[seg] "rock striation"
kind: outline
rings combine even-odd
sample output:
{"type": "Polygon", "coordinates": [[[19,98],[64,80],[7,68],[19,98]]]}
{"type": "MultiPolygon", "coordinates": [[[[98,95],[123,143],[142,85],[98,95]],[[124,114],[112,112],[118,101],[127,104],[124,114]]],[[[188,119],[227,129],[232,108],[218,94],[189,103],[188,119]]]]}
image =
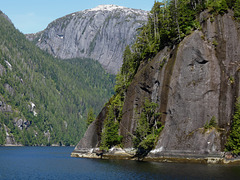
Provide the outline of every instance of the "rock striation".
{"type": "MultiPolygon", "coordinates": [[[[190,159],[194,161],[210,163],[228,163],[224,158],[224,145],[229,132],[236,99],[240,94],[239,80],[240,76],[239,70],[240,66],[240,24],[234,20],[233,14],[230,10],[227,14],[215,16],[213,20],[207,12],[201,12],[199,19],[203,30],[197,30],[187,37],[178,45],[171,49],[167,47],[158,53],[154,59],[141,65],[131,84],[127,89],[123,109],[123,115],[120,122],[119,131],[123,138],[123,150],[126,151],[133,148],[133,140],[132,135],[136,130],[138,114],[142,108],[146,97],[159,105],[159,111],[162,115],[161,123],[164,123],[164,128],[159,136],[154,149],[144,158],[147,160],[170,161],[186,161],[190,159]],[[218,128],[205,129],[204,127],[213,117],[216,121],[218,128]]],[[[74,149],[73,156],[81,156],[81,148],[89,149],[89,142],[84,144],[80,141],[79,145],[74,149]]],[[[90,134],[97,134],[89,128],[85,135],[90,134]]],[[[97,126],[97,124],[102,119],[96,119],[93,125],[97,126]]],[[[98,148],[99,141],[92,146],[98,148]]],[[[132,157],[130,152],[128,157],[132,157]]],[[[116,153],[115,157],[119,157],[116,153]]],[[[92,140],[85,137],[85,139],[92,140]]]]}
{"type": "Polygon", "coordinates": [[[132,9],[114,5],[101,5],[95,8],[73,13],[58,19],[49,24],[45,30],[36,34],[31,34],[27,35],[28,39],[33,41],[42,49],[57,57],[64,59],[77,58],[90,58],[99,61],[105,69],[109,72],[116,74],[119,70],[122,64],[122,58],[123,52],[126,46],[132,44],[135,40],[139,28],[143,26],[147,22],[148,12],[142,10],[132,9]]]}

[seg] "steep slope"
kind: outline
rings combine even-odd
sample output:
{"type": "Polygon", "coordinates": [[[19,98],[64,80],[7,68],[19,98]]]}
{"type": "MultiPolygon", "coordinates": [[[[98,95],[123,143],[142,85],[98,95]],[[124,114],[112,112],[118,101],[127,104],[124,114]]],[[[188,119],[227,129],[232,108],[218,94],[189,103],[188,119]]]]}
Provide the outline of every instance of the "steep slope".
{"type": "MultiPolygon", "coordinates": [[[[147,154],[141,151],[144,146],[149,146],[154,143],[150,149],[146,149],[148,154],[145,159],[152,160],[163,160],[167,158],[178,160],[178,158],[192,158],[200,162],[222,162],[222,159],[226,141],[231,126],[236,98],[240,96],[239,80],[240,32],[239,28],[240,26],[239,22],[235,21],[233,12],[230,9],[228,13],[214,16],[207,11],[201,12],[199,20],[202,30],[196,30],[172,48],[167,47],[162,50],[150,61],[146,61],[142,62],[135,76],[125,92],[124,104],[122,110],[122,116],[119,122],[119,135],[123,137],[122,142],[123,150],[116,149],[112,149],[102,157],[114,156],[120,158],[131,158],[135,157],[142,158],[147,154]],[[156,113],[150,118],[148,123],[153,125],[153,130],[157,131],[157,121],[162,123],[164,127],[160,134],[157,134],[157,141],[150,141],[151,135],[145,136],[144,143],[140,144],[137,152],[132,150],[136,145],[136,137],[138,132],[148,128],[145,126],[140,129],[143,117],[142,114],[147,114],[146,99],[156,105],[156,111],[161,114],[160,118],[154,117],[156,113]]],[[[98,152],[104,138],[103,133],[99,138],[99,133],[94,135],[99,139],[94,141],[86,143],[83,139],[88,139],[89,132],[96,133],[95,129],[100,129],[105,132],[102,118],[97,118],[87,131],[84,137],[76,147],[72,155],[78,157],[97,157],[98,152]]],[[[108,105],[106,108],[111,109],[108,105]]]]}
{"type": "Polygon", "coordinates": [[[122,64],[122,56],[125,46],[133,43],[138,32],[138,28],[142,27],[142,25],[146,23],[148,12],[141,10],[131,9],[119,6],[111,5],[101,5],[92,9],[73,13],[58,19],[53,22],[43,31],[36,34],[27,35],[28,39],[33,40],[37,45],[37,46],[55,56],[64,59],[75,58],[79,57],[84,58],[90,58],[99,61],[105,69],[109,72],[116,74],[119,70],[122,64]]]}
{"type": "Polygon", "coordinates": [[[11,23],[13,23],[11,21],[6,14],[4,14],[0,9],[0,16],[4,17],[5,19],[11,23]]]}
{"type": "Polygon", "coordinates": [[[93,108],[95,112],[99,112],[102,106],[112,94],[115,77],[106,73],[99,63],[90,59],[70,59],[67,61],[56,59],[36,47],[33,43],[28,41],[23,34],[16,30],[3,13],[0,13],[0,102],[0,145],[9,144],[15,145],[19,144],[26,145],[50,145],[55,144],[74,145],[83,134],[86,127],[85,118],[89,107],[93,108]]]}

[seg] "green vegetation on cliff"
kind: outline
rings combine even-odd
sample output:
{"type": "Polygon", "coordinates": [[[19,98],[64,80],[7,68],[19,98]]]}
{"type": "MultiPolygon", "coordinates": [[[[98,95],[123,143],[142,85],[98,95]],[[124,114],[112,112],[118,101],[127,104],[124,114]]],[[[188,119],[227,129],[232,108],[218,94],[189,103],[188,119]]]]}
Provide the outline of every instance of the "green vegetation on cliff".
{"type": "MultiPolygon", "coordinates": [[[[240,0],[235,0],[234,6],[233,5],[234,11],[234,15],[237,20],[240,20],[240,0]]],[[[231,3],[231,0],[227,0],[230,1],[231,3]]],[[[234,1],[234,0],[233,0],[232,4],[234,1]]]]}
{"type": "Polygon", "coordinates": [[[112,147],[116,145],[120,145],[121,144],[122,136],[120,136],[118,130],[119,130],[119,126],[122,116],[122,110],[123,104],[124,98],[123,100],[123,96],[121,93],[116,96],[115,96],[110,100],[110,104],[108,108],[108,114],[104,122],[104,125],[101,137],[101,144],[100,148],[104,150],[107,150],[112,147]]]}
{"type": "Polygon", "coordinates": [[[6,133],[3,126],[0,124],[0,145],[3,144],[7,143],[6,142],[6,133]]]}
{"type": "Polygon", "coordinates": [[[17,143],[25,145],[46,145],[57,144],[72,145],[76,144],[83,134],[86,128],[86,120],[87,112],[91,106],[94,112],[99,112],[106,101],[112,96],[115,76],[106,73],[98,62],[88,59],[80,59],[60,60],[54,58],[38,48],[32,43],[27,40],[24,35],[14,28],[15,27],[0,14],[0,85],[0,144],[5,144],[5,135],[4,124],[8,128],[13,135],[17,143]]]}
{"type": "Polygon", "coordinates": [[[233,154],[238,155],[240,154],[240,98],[238,98],[236,103],[235,106],[235,111],[232,122],[232,126],[229,137],[226,144],[226,149],[224,150],[232,152],[233,154]]]}
{"type": "Polygon", "coordinates": [[[87,127],[95,120],[95,116],[94,112],[92,108],[90,108],[87,114],[87,118],[86,123],[87,123],[87,127]]]}
{"type": "MultiPolygon", "coordinates": [[[[133,79],[141,64],[143,65],[153,58],[159,51],[166,47],[174,48],[187,36],[193,32],[194,30],[201,29],[200,22],[198,21],[200,13],[203,11],[207,11],[212,17],[218,15],[223,15],[230,10],[233,10],[235,19],[240,19],[240,0],[166,0],[161,2],[155,1],[154,5],[149,15],[147,24],[142,27],[135,43],[132,47],[127,46],[123,56],[123,64],[121,70],[117,76],[115,90],[117,94],[121,93],[125,94],[128,87],[133,79]]],[[[159,119],[153,122],[149,118],[149,114],[157,108],[156,104],[147,100],[144,105],[143,110],[137,122],[137,127],[135,133],[135,138],[134,142],[136,148],[141,148],[148,150],[152,148],[156,137],[163,126],[161,124],[159,119]]],[[[206,123],[205,128],[208,129],[216,126],[216,121],[214,116],[209,122],[206,123]]],[[[113,125],[117,122],[115,114],[111,113],[111,119],[114,119],[111,124],[113,125]]],[[[111,143],[114,141],[110,141],[104,145],[110,147],[117,143],[111,143]]],[[[119,134],[116,124],[114,132],[114,136],[119,134]]],[[[104,129],[103,136],[108,136],[108,132],[104,129]]],[[[152,115],[152,119],[157,119],[155,115],[152,115]]],[[[162,63],[160,67],[161,69],[165,63],[162,63]]],[[[105,120],[105,126],[109,121],[105,120]]],[[[214,45],[218,45],[216,41],[214,45]]],[[[109,135],[113,132],[109,131],[109,135]]],[[[115,109],[112,106],[111,109],[115,109]]]]}
{"type": "Polygon", "coordinates": [[[193,30],[200,29],[200,25],[198,19],[200,12],[207,10],[214,15],[227,13],[226,12],[230,9],[234,10],[235,18],[238,19],[240,18],[240,0],[166,0],[162,2],[155,1],[154,5],[151,10],[149,15],[147,24],[140,29],[140,33],[135,43],[131,48],[127,46],[125,50],[123,63],[121,71],[118,75],[117,80],[117,90],[124,89],[129,85],[135,74],[141,62],[146,61],[152,58],[162,49],[167,46],[172,47],[182,41],[186,36],[190,34],[193,30]]]}
{"type": "Polygon", "coordinates": [[[159,120],[161,115],[161,113],[158,113],[157,110],[158,105],[155,103],[151,102],[147,99],[145,99],[144,107],[143,108],[141,114],[140,112],[140,117],[137,122],[137,126],[134,139],[133,138],[134,146],[134,147],[140,149],[144,149],[145,151],[149,151],[154,147],[156,139],[163,128],[164,127],[159,120]]]}

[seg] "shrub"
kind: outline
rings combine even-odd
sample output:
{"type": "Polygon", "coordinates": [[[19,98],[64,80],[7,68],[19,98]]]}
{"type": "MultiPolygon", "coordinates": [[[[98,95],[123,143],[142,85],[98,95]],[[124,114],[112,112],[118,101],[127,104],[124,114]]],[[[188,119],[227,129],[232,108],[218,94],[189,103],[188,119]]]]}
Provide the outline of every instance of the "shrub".
{"type": "Polygon", "coordinates": [[[215,116],[213,116],[208,124],[208,120],[205,124],[204,127],[206,129],[210,129],[214,127],[216,128],[217,126],[217,124],[215,116]]]}

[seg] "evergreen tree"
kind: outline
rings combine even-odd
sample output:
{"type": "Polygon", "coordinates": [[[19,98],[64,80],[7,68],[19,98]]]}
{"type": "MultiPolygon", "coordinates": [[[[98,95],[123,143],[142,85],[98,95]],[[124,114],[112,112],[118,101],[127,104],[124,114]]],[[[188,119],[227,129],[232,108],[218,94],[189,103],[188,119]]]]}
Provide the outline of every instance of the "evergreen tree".
{"type": "Polygon", "coordinates": [[[119,129],[119,122],[121,121],[122,115],[122,111],[124,98],[122,93],[119,93],[119,94],[115,96],[110,100],[110,104],[108,108],[108,114],[104,122],[104,127],[101,136],[101,144],[100,148],[104,150],[107,150],[113,146],[121,144],[122,136],[120,136],[118,131],[119,129]]]}
{"type": "Polygon", "coordinates": [[[133,66],[132,62],[131,61],[131,50],[129,46],[130,45],[127,45],[124,51],[123,56],[123,64],[121,68],[121,74],[124,75],[128,75],[130,73],[133,66]]]}
{"type": "Polygon", "coordinates": [[[90,108],[87,115],[87,127],[95,120],[95,116],[93,110],[93,108],[90,108]]]}
{"type": "Polygon", "coordinates": [[[161,114],[157,112],[156,108],[159,106],[156,103],[152,102],[150,102],[147,98],[144,103],[144,106],[139,118],[137,122],[137,126],[135,134],[135,138],[133,140],[135,148],[138,148],[146,150],[150,150],[153,148],[156,138],[159,134],[161,131],[163,127],[160,122],[159,119],[159,118],[161,114]]]}
{"type": "Polygon", "coordinates": [[[131,50],[129,46],[126,46],[125,50],[123,54],[123,64],[121,68],[121,70],[117,75],[116,79],[115,92],[119,93],[121,91],[127,88],[129,84],[129,83],[133,77],[133,76],[135,72],[135,68],[133,59],[131,50]]]}
{"type": "Polygon", "coordinates": [[[240,0],[236,0],[235,4],[234,5],[234,15],[236,19],[240,20],[240,0]]]}
{"type": "Polygon", "coordinates": [[[101,138],[101,149],[103,149],[107,150],[111,148],[111,147],[120,143],[120,136],[118,134],[119,123],[116,120],[114,114],[114,109],[111,107],[108,115],[107,118],[104,123],[104,127],[101,138]]]}
{"type": "Polygon", "coordinates": [[[235,4],[236,0],[226,0],[226,2],[228,6],[230,9],[233,8],[234,4],[235,4]]]}
{"type": "Polygon", "coordinates": [[[211,10],[210,12],[218,14],[223,14],[227,12],[228,8],[228,6],[226,0],[210,0],[208,1],[207,2],[207,7],[211,10]]]}
{"type": "Polygon", "coordinates": [[[234,154],[239,155],[240,153],[240,98],[238,98],[235,107],[235,111],[232,122],[232,125],[229,137],[226,144],[226,151],[229,151],[233,153],[234,154]]]}

